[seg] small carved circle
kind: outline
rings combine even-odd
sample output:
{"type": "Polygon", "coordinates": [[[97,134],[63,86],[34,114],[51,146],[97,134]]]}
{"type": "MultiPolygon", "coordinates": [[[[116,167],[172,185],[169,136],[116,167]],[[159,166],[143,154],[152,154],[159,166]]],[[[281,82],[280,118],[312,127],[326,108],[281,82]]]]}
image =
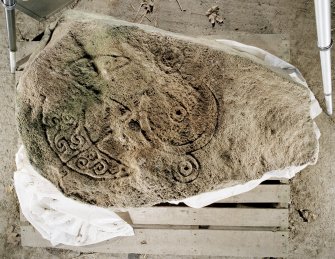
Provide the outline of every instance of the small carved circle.
{"type": "Polygon", "coordinates": [[[175,121],[180,122],[182,122],[185,118],[187,116],[187,112],[186,109],[180,106],[179,106],[175,108],[172,113],[172,117],[175,121]]]}
{"type": "Polygon", "coordinates": [[[183,183],[189,183],[193,181],[198,177],[199,173],[199,165],[197,160],[193,157],[189,155],[189,156],[184,157],[182,161],[181,161],[175,166],[173,170],[173,174],[176,180],[183,183]]]}
{"type": "Polygon", "coordinates": [[[186,177],[190,175],[192,172],[193,168],[192,164],[188,161],[182,161],[179,165],[179,170],[180,174],[186,177]]]}
{"type": "Polygon", "coordinates": [[[97,159],[97,153],[94,151],[90,151],[88,154],[88,158],[92,161],[97,159]]]}

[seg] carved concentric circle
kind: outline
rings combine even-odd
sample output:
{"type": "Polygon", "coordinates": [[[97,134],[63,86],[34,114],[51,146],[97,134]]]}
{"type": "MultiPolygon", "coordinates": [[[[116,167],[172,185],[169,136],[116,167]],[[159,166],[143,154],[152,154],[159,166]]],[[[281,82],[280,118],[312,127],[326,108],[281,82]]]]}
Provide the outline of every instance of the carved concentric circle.
{"type": "Polygon", "coordinates": [[[214,133],[217,123],[218,109],[215,96],[207,86],[194,87],[186,85],[187,86],[168,86],[160,90],[149,96],[145,96],[142,100],[140,108],[143,115],[140,119],[141,126],[146,130],[146,135],[156,148],[165,150],[166,152],[182,154],[200,149],[210,141],[214,133]]]}
{"type": "Polygon", "coordinates": [[[177,164],[173,166],[173,170],[172,170],[174,178],[179,182],[184,183],[189,183],[193,181],[198,177],[199,173],[199,163],[193,156],[189,155],[181,158],[181,159],[177,164]]]}

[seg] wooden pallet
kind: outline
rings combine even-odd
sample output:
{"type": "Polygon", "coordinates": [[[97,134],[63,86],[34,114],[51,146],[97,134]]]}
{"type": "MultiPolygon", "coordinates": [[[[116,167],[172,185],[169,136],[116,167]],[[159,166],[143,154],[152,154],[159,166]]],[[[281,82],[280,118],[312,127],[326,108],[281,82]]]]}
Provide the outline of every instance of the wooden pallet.
{"type": "MultiPolygon", "coordinates": [[[[288,206],[290,202],[290,188],[288,184],[278,181],[268,181],[249,192],[226,199],[201,209],[195,209],[184,206],[168,205],[163,205],[147,208],[138,208],[130,209],[126,212],[115,212],[134,227],[135,237],[121,237],[90,246],[80,247],[60,246],[56,247],[84,252],[119,253],[151,254],[168,255],[195,255],[224,256],[283,257],[287,256],[288,236],[288,206]]],[[[52,247],[50,243],[41,236],[23,217],[21,223],[21,242],[23,246],[34,247],[52,247]]]]}

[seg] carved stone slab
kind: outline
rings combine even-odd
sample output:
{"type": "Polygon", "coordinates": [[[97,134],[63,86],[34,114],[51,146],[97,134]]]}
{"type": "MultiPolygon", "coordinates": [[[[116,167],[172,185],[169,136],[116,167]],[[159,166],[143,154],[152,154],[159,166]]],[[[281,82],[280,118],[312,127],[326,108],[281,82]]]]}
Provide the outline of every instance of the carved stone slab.
{"type": "Polygon", "coordinates": [[[162,31],[151,27],[135,25],[108,17],[72,12],[60,20],[44,49],[34,56],[20,81],[18,89],[18,122],[20,132],[31,162],[42,175],[54,183],[68,196],[90,203],[102,206],[134,207],[154,204],[187,197],[203,192],[244,182],[261,177],[264,172],[315,161],[317,152],[317,142],[309,112],[309,91],[304,87],[296,84],[250,58],[212,41],[194,39],[162,31]]]}

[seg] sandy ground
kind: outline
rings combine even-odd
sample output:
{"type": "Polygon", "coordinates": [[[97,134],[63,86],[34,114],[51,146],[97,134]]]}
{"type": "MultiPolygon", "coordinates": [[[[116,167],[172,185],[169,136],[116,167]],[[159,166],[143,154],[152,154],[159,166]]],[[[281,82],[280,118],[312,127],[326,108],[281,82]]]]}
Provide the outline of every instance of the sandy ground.
{"type": "MultiPolygon", "coordinates": [[[[255,0],[245,1],[241,0],[209,1],[179,0],[186,11],[181,12],[175,0],[156,0],[158,15],[152,15],[149,19],[143,18],[141,23],[148,23],[164,29],[195,36],[206,35],[223,35],[227,32],[239,32],[272,34],[273,33],[288,34],[290,38],[291,63],[300,69],[323,108],[324,107],[318,51],[316,47],[316,38],[313,1],[309,0],[255,0]],[[223,25],[212,28],[203,14],[213,4],[218,4],[221,8],[220,14],[225,18],[223,25]]],[[[335,142],[335,122],[323,113],[317,120],[322,136],[320,140],[320,156],[317,165],[309,167],[291,181],[292,195],[292,201],[290,219],[291,230],[290,235],[290,258],[333,258],[335,254],[335,202],[333,202],[335,193],[335,178],[334,174],[335,156],[334,150],[335,142]]],[[[12,173],[15,167],[13,158],[17,148],[18,137],[16,132],[14,114],[14,91],[15,79],[8,73],[7,62],[6,58],[1,58],[0,63],[1,88],[0,95],[1,110],[0,115],[1,126],[0,137],[3,143],[0,149],[1,159],[0,168],[0,255],[4,258],[140,258],[136,255],[123,256],[113,255],[86,254],[50,249],[40,249],[22,248],[19,244],[19,225],[18,206],[12,186],[12,173]]],[[[80,0],[74,8],[112,15],[126,20],[133,21],[140,1],[93,0],[80,0]]],[[[38,33],[43,31],[45,24],[37,22],[19,12],[18,17],[19,39],[23,43],[34,38],[38,33]]],[[[2,57],[6,57],[6,44],[5,37],[0,37],[0,53],[2,57]]],[[[5,35],[4,23],[0,23],[0,34],[5,35]]],[[[4,19],[3,12],[0,12],[0,19],[4,19]]],[[[137,17],[135,21],[140,22],[141,17],[137,17]]],[[[54,20],[57,15],[49,19],[54,20]]]]}

